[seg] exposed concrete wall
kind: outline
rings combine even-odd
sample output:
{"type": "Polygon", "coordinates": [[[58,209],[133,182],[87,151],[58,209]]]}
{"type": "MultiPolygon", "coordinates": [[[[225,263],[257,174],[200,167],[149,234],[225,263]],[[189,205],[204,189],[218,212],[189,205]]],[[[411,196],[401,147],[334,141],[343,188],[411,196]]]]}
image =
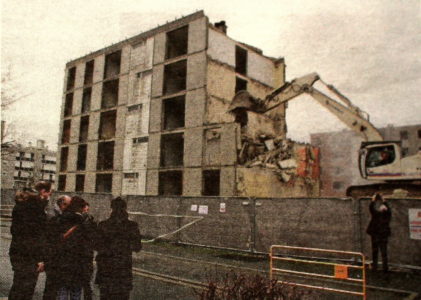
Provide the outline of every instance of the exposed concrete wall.
{"type": "Polygon", "coordinates": [[[93,82],[96,83],[102,81],[104,76],[105,57],[106,56],[102,54],[102,55],[97,56],[94,61],[94,67],[93,82]]]}
{"type": "Polygon", "coordinates": [[[184,168],[183,177],[183,195],[188,196],[199,196],[201,195],[202,187],[202,169],[200,168],[184,168]]]}
{"type": "Polygon", "coordinates": [[[80,121],[80,117],[73,117],[71,120],[70,138],[70,143],[75,143],[79,142],[79,135],[80,121]]]}
{"type": "Polygon", "coordinates": [[[74,91],[73,100],[72,114],[79,114],[81,113],[82,101],[83,89],[78,89],[74,91]]]}
{"type": "Polygon", "coordinates": [[[187,75],[186,86],[187,90],[191,90],[203,87],[206,82],[206,60],[207,60],[205,52],[202,52],[190,55],[187,60],[187,75]]]}
{"type": "Polygon", "coordinates": [[[76,65],[76,69],[75,84],[75,89],[83,87],[84,79],[85,68],[85,64],[84,63],[80,63],[76,65]]]}
{"type": "Polygon", "coordinates": [[[248,76],[265,84],[273,87],[275,86],[274,77],[274,65],[273,61],[267,58],[257,54],[252,51],[248,51],[247,70],[247,74],[248,76]]]}
{"type": "Polygon", "coordinates": [[[184,167],[198,167],[202,165],[202,161],[203,153],[202,155],[203,143],[203,128],[193,128],[191,129],[186,129],[184,133],[184,167]]]}
{"type": "Polygon", "coordinates": [[[92,86],[91,103],[91,110],[94,111],[99,110],[101,107],[101,102],[102,88],[102,84],[95,84],[92,86]]]}
{"type": "Polygon", "coordinates": [[[139,72],[142,71],[152,69],[153,61],[154,38],[152,37],[132,46],[130,67],[132,70],[135,69],[139,72]]]}
{"type": "Polygon", "coordinates": [[[206,91],[203,87],[203,89],[197,89],[192,91],[188,91],[186,95],[185,114],[185,128],[193,127],[202,126],[204,122],[205,109],[206,103],[206,91]]]}
{"type": "Polygon", "coordinates": [[[207,17],[203,17],[203,18],[198,19],[189,23],[188,34],[188,54],[193,53],[201,51],[206,49],[207,43],[207,27],[208,21],[207,17]]]}
{"type": "Polygon", "coordinates": [[[119,82],[118,101],[118,105],[123,105],[127,103],[129,94],[128,96],[129,89],[128,91],[129,85],[129,77],[126,73],[126,75],[121,75],[119,78],[119,82]]]}
{"type": "Polygon", "coordinates": [[[235,42],[229,38],[221,32],[211,28],[209,28],[208,33],[208,49],[207,54],[213,59],[219,61],[228,65],[235,68],[235,42]]]}
{"type": "Polygon", "coordinates": [[[163,32],[158,34],[154,37],[154,47],[153,64],[155,65],[164,62],[165,57],[166,45],[166,34],[167,33],[163,32]]]}

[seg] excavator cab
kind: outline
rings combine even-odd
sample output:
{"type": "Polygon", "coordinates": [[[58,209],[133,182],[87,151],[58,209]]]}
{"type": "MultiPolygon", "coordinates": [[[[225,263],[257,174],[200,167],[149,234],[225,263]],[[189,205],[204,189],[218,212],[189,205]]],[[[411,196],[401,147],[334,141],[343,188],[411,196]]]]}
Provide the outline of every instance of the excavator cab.
{"type": "Polygon", "coordinates": [[[371,180],[393,180],[401,176],[401,156],[399,142],[363,142],[359,152],[359,165],[361,176],[366,179],[371,180]]]}

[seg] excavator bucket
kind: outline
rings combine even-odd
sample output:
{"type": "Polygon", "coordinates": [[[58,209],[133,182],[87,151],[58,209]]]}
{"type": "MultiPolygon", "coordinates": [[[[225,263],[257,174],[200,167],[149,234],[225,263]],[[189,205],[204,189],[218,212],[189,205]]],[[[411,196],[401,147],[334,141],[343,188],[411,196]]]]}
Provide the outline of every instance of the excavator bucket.
{"type": "Polygon", "coordinates": [[[257,112],[264,111],[264,108],[262,107],[263,101],[250,95],[247,91],[243,90],[238,92],[237,93],[234,97],[228,109],[228,112],[232,112],[237,109],[243,109],[257,112]]]}

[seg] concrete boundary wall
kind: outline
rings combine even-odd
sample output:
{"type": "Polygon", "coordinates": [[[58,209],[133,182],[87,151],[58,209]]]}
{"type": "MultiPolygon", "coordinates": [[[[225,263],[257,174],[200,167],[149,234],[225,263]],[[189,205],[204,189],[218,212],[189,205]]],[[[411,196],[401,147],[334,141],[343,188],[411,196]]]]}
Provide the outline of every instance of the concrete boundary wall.
{"type": "MultiPolygon", "coordinates": [[[[331,198],[270,198],[266,199],[234,197],[187,197],[153,196],[126,196],[129,211],[143,212],[153,216],[131,215],[131,219],[138,222],[143,236],[151,238],[174,231],[198,217],[204,217],[192,225],[165,239],[176,242],[260,252],[268,252],[271,245],[276,244],[362,252],[371,259],[371,249],[370,238],[365,232],[370,218],[368,209],[369,199],[331,198]],[[200,214],[198,210],[207,210],[207,214],[200,214]],[[175,214],[184,217],[175,218],[175,214]],[[154,216],[155,215],[172,215],[170,216],[154,216]]],[[[421,209],[421,199],[389,199],[392,210],[392,235],[389,242],[389,255],[391,264],[408,265],[421,267],[421,240],[409,239],[408,208],[421,209]]],[[[110,210],[109,206],[112,196],[108,194],[85,194],[78,194],[90,203],[92,213],[98,221],[108,217],[110,210]]],[[[13,204],[14,190],[1,190],[2,204],[13,204]]],[[[53,197],[55,200],[59,193],[55,193],[53,197]]]]}

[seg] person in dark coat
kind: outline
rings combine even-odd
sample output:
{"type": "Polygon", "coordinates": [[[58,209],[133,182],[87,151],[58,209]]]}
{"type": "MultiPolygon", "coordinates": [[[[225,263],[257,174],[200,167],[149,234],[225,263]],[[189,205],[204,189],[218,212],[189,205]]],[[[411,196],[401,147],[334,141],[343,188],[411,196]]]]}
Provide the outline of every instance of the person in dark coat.
{"type": "Polygon", "coordinates": [[[367,233],[371,236],[372,246],[372,258],[373,262],[372,266],[373,270],[377,270],[378,260],[378,253],[380,249],[382,256],[382,264],[384,272],[388,272],[388,263],[387,246],[388,238],[391,234],[390,223],[392,214],[391,209],[385,198],[380,194],[376,193],[372,198],[369,208],[371,216],[371,219],[367,229],[367,233]]]}
{"type": "Polygon", "coordinates": [[[92,219],[82,214],[86,203],[81,197],[73,196],[70,204],[59,218],[58,224],[59,236],[54,258],[51,263],[57,277],[59,283],[58,292],[58,299],[63,300],[67,300],[69,296],[76,300],[81,298],[82,290],[86,279],[83,275],[86,269],[86,265],[90,263],[89,260],[92,260],[89,249],[92,247],[96,229],[92,219]]]}
{"type": "Polygon", "coordinates": [[[94,268],[93,264],[94,254],[94,244],[96,239],[96,235],[97,225],[92,215],[89,214],[89,203],[86,202],[83,210],[82,215],[84,219],[84,224],[89,227],[90,236],[85,245],[84,246],[85,252],[84,256],[86,259],[86,263],[83,264],[83,270],[82,274],[83,278],[83,284],[82,288],[83,290],[84,300],[92,300],[93,292],[91,284],[92,277],[94,268]]]}
{"type": "Polygon", "coordinates": [[[35,185],[35,191],[31,191],[17,192],[15,199],[16,203],[12,212],[12,218],[11,231],[12,239],[9,251],[9,256],[14,273],[13,282],[9,295],[10,300],[24,299],[25,300],[32,299],[39,273],[44,271],[44,263],[45,229],[47,218],[45,211],[51,192],[51,183],[42,181],[35,185]]]}
{"type": "Polygon", "coordinates": [[[131,289],[133,288],[132,281],[132,251],[137,252],[141,250],[141,237],[137,223],[133,221],[128,220],[127,206],[125,201],[119,197],[111,200],[111,207],[112,211],[110,216],[107,220],[103,221],[98,224],[98,232],[97,249],[98,253],[96,257],[97,267],[97,273],[95,282],[99,285],[100,291],[100,300],[110,300],[114,299],[127,300],[129,299],[131,289]]]}
{"type": "Polygon", "coordinates": [[[47,256],[45,264],[45,269],[46,277],[44,291],[43,296],[43,300],[55,300],[57,296],[57,292],[59,284],[57,278],[57,276],[53,260],[58,253],[55,253],[57,246],[59,242],[59,218],[71,203],[71,197],[67,195],[62,195],[57,199],[53,209],[50,213],[49,218],[47,222],[46,233],[46,240],[47,246],[46,248],[47,256]]]}

